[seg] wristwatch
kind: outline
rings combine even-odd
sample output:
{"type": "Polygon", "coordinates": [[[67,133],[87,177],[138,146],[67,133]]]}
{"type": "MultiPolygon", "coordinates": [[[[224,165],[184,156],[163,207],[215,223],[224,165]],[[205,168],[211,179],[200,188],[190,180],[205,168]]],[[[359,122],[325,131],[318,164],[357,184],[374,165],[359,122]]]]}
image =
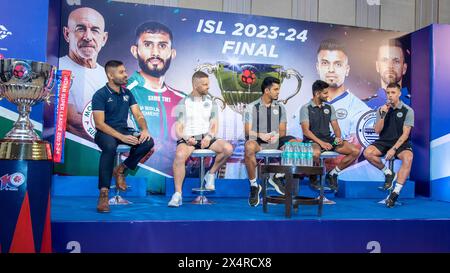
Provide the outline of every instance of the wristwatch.
{"type": "Polygon", "coordinates": [[[396,152],[398,149],[394,147],[391,148],[396,152]]]}

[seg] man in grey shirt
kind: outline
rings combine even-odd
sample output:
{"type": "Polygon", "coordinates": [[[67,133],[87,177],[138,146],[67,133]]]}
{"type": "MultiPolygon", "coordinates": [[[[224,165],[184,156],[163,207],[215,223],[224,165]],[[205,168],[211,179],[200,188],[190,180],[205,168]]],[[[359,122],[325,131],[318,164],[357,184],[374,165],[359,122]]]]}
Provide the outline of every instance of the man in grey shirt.
{"type": "MultiPolygon", "coordinates": [[[[261,191],[261,186],[257,184],[256,177],[256,153],[264,149],[283,149],[285,143],[295,139],[293,136],[286,136],[286,129],[287,125],[286,112],[284,106],[277,102],[280,91],[280,80],[273,77],[266,77],[263,81],[261,88],[263,94],[261,98],[252,103],[247,106],[243,116],[246,140],[245,147],[245,163],[250,183],[250,187],[249,206],[257,206],[259,203],[259,195],[261,191]]],[[[284,185],[282,181],[283,174],[276,174],[269,179],[269,183],[273,186],[278,193],[284,195],[284,185]]]]}
{"type": "MultiPolygon", "coordinates": [[[[344,156],[334,168],[325,176],[331,189],[337,192],[338,188],[338,177],[339,173],[355,161],[359,154],[359,149],[354,145],[342,139],[341,132],[333,105],[327,104],[329,84],[320,80],[313,82],[312,89],[313,97],[311,101],[300,108],[300,121],[304,137],[304,142],[313,142],[313,154],[314,160],[317,164],[322,151],[335,151],[344,156]],[[334,133],[334,136],[331,136],[330,123],[334,133]]],[[[315,189],[319,189],[320,185],[319,181],[311,178],[311,186],[315,189]]]]}
{"type": "Polygon", "coordinates": [[[410,134],[411,130],[414,125],[414,110],[405,104],[400,100],[401,92],[401,86],[397,83],[390,83],[386,89],[386,95],[388,100],[385,105],[378,108],[377,113],[377,117],[375,125],[375,132],[379,134],[379,139],[375,141],[372,145],[368,146],[364,152],[365,158],[373,165],[385,173],[385,181],[383,189],[388,190],[392,189],[393,183],[397,177],[397,182],[394,189],[388,197],[386,201],[386,206],[390,208],[394,206],[398,198],[400,192],[410,173],[413,157],[412,147],[410,141],[410,134]],[[385,155],[386,161],[396,158],[400,159],[402,162],[398,175],[389,169],[381,162],[381,157],[385,155]]]}

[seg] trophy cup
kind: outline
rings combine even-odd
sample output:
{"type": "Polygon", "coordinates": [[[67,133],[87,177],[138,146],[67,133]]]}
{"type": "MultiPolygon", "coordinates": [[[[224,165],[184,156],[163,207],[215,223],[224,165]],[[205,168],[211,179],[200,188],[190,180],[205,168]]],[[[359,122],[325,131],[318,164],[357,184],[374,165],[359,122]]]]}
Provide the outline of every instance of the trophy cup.
{"type": "Polygon", "coordinates": [[[297,87],[293,94],[284,99],[278,100],[285,104],[300,91],[302,80],[302,76],[295,69],[285,69],[280,65],[265,64],[249,63],[233,64],[225,62],[219,62],[215,64],[204,63],[196,67],[196,71],[205,70],[209,73],[215,75],[219,85],[223,99],[210,95],[213,99],[222,101],[223,104],[228,106],[235,111],[241,114],[244,113],[246,105],[258,99],[262,96],[261,87],[262,82],[266,77],[271,76],[280,79],[281,83],[285,79],[290,79],[291,75],[297,79],[298,83],[297,87]]]}
{"type": "Polygon", "coordinates": [[[2,59],[0,62],[0,99],[5,98],[10,102],[17,105],[19,114],[19,118],[14,124],[13,128],[0,141],[0,159],[4,159],[19,160],[23,159],[28,160],[48,160],[51,156],[51,152],[50,143],[41,140],[38,135],[34,132],[32,123],[30,121],[29,116],[32,106],[42,101],[46,101],[49,103],[51,90],[55,82],[55,77],[56,67],[46,63],[19,59],[2,59]]]}
{"type": "Polygon", "coordinates": [[[54,84],[56,67],[45,63],[18,59],[1,59],[0,64],[0,98],[5,98],[18,107],[19,116],[13,127],[0,142],[0,207],[7,212],[0,214],[0,223],[6,227],[0,230],[0,249],[1,253],[10,252],[52,252],[51,236],[45,236],[43,230],[47,229],[49,235],[51,231],[50,199],[50,190],[52,181],[53,165],[50,142],[42,141],[34,131],[29,116],[32,106],[42,101],[49,101],[51,90],[54,84]],[[20,240],[16,242],[15,238],[29,238],[26,242],[20,240]],[[22,215],[24,210],[29,212],[27,217],[22,215]],[[17,220],[22,218],[27,220],[17,220]],[[39,242],[36,246],[34,242],[39,242]]]}

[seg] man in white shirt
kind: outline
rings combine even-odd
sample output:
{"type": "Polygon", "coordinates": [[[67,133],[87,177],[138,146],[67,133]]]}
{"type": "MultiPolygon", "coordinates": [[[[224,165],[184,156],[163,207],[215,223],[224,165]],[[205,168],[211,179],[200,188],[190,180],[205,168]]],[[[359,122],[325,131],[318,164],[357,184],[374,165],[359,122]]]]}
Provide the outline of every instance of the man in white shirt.
{"type": "Polygon", "coordinates": [[[168,204],[169,207],[178,207],[182,205],[182,186],[186,171],[185,163],[194,150],[199,149],[209,149],[216,152],[216,157],[213,165],[205,176],[205,189],[210,190],[215,190],[215,174],[233,153],[233,146],[225,140],[215,138],[219,125],[217,104],[208,96],[209,84],[208,74],[198,71],[193,74],[192,80],[193,90],[190,95],[182,99],[177,106],[175,111],[177,119],[175,126],[176,135],[178,139],[175,157],[173,164],[173,168],[175,188],[175,192],[168,204]]]}
{"type": "Polygon", "coordinates": [[[70,90],[68,102],[67,125],[67,131],[84,138],[92,141],[95,134],[95,129],[93,122],[91,104],[92,97],[96,90],[101,88],[107,80],[105,73],[104,68],[97,63],[97,58],[100,51],[107,41],[108,34],[105,30],[105,22],[103,16],[98,12],[91,8],[84,7],[73,10],[69,15],[67,25],[63,29],[64,38],[69,46],[68,55],[64,56],[59,59],[59,69],[64,70],[71,70],[74,77],[72,85],[70,90]]]}

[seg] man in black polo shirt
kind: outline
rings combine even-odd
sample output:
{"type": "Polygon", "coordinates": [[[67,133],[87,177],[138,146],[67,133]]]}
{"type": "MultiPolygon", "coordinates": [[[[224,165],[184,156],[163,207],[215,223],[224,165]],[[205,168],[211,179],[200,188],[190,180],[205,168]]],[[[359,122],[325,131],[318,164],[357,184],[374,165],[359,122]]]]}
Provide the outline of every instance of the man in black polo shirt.
{"type": "MultiPolygon", "coordinates": [[[[328,97],[328,90],[329,84],[320,80],[316,80],[312,86],[313,97],[311,101],[304,105],[300,110],[300,121],[304,137],[304,142],[313,142],[313,154],[314,160],[318,165],[321,152],[333,150],[345,156],[342,159],[326,176],[330,188],[336,192],[338,189],[338,177],[339,173],[350,165],[359,155],[359,149],[354,145],[346,141],[341,139],[341,131],[336,116],[334,107],[330,104],[326,104],[328,97]],[[333,129],[334,136],[331,135],[330,124],[333,129]]],[[[311,180],[311,186],[318,190],[320,182],[317,180],[311,180]]]]}
{"type": "MultiPolygon", "coordinates": [[[[280,91],[280,80],[273,77],[268,77],[263,80],[261,88],[263,94],[261,98],[248,105],[247,106],[244,115],[244,121],[245,135],[247,140],[245,144],[245,163],[250,183],[250,194],[248,202],[250,206],[258,206],[259,202],[259,195],[261,191],[261,186],[257,184],[256,177],[256,153],[263,149],[282,149],[285,143],[296,138],[292,136],[286,136],[286,128],[287,124],[286,111],[283,105],[277,102],[280,91]]],[[[269,183],[273,186],[278,193],[284,195],[284,185],[282,181],[283,174],[277,174],[269,179],[269,183]]]]}
{"type": "Polygon", "coordinates": [[[99,184],[100,194],[97,207],[97,212],[109,212],[108,194],[110,186],[112,175],[114,175],[116,180],[116,188],[125,191],[127,187],[125,181],[124,173],[126,169],[135,169],[140,160],[149,153],[154,144],[153,140],[149,134],[145,119],[131,92],[123,87],[127,82],[128,77],[123,62],[112,60],[106,63],[105,68],[108,80],[108,83],[94,94],[92,101],[92,107],[94,120],[97,131],[95,137],[95,142],[102,150],[100,158],[99,169],[99,184]],[[116,149],[119,144],[127,144],[131,146],[130,155],[125,161],[114,169],[114,162],[116,149]],[[128,114],[130,109],[141,130],[140,133],[130,131],[127,125],[128,114]]]}
{"type": "Polygon", "coordinates": [[[374,127],[375,132],[379,134],[379,139],[375,141],[372,145],[368,146],[364,152],[365,158],[373,165],[385,173],[385,182],[383,188],[386,190],[392,189],[394,180],[398,179],[394,189],[386,200],[386,206],[390,208],[394,206],[400,192],[410,173],[413,157],[412,147],[410,141],[410,134],[411,130],[414,125],[414,110],[405,104],[400,100],[401,92],[401,86],[397,83],[391,83],[387,85],[386,94],[388,100],[386,104],[378,108],[376,122],[374,127]],[[394,173],[382,163],[381,158],[384,154],[386,161],[396,158],[400,159],[402,162],[398,175],[394,173]]]}

